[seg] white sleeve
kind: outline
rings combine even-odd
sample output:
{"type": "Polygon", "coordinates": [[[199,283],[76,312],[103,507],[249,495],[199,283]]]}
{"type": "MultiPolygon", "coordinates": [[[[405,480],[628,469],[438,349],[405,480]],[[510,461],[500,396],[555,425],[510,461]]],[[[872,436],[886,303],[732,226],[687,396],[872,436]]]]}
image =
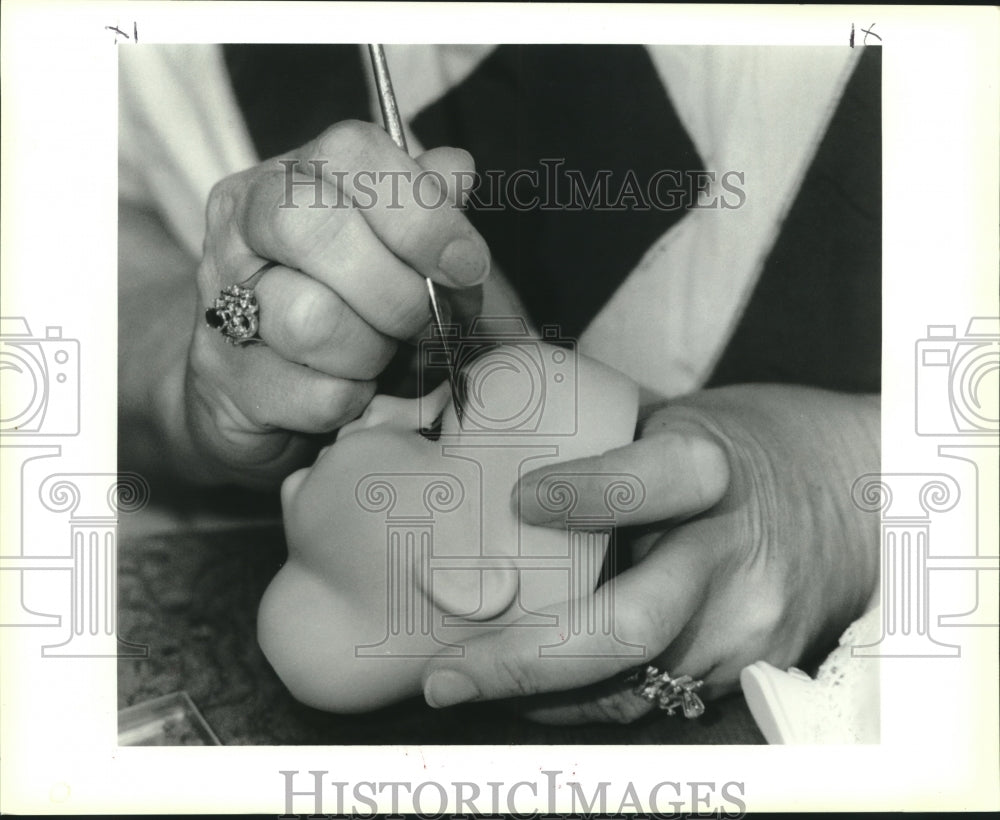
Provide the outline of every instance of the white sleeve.
{"type": "Polygon", "coordinates": [[[204,233],[205,204],[211,187],[222,178],[252,165],[258,160],[228,79],[220,45],[142,45],[119,49],[119,196],[157,210],[180,243],[190,252],[200,257],[204,233]]]}
{"type": "Polygon", "coordinates": [[[667,46],[648,49],[674,105],[708,170],[716,173],[716,183],[704,201],[723,196],[730,204],[738,199],[718,185],[726,171],[742,174],[745,203],[734,209],[713,208],[691,211],[649,249],[635,269],[580,338],[581,349],[630,375],[651,392],[669,397],[695,390],[705,382],[740,316],[781,225],[824,134],[860,51],[836,47],[795,47],[667,46]]]}

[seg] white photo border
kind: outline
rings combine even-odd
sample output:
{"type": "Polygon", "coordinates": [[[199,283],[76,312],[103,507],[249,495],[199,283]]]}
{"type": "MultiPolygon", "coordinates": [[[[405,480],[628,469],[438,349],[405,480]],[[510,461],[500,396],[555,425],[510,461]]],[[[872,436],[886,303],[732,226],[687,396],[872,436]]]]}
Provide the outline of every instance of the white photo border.
{"type": "MultiPolygon", "coordinates": [[[[116,472],[116,346],[117,48],[135,47],[126,37],[137,32],[141,43],[290,41],[401,42],[618,42],[842,45],[878,34],[883,52],[883,472],[936,473],[958,470],[937,451],[949,441],[915,436],[914,350],[930,326],[955,325],[960,335],[971,317],[998,317],[998,10],[970,7],[795,7],[515,4],[92,2],[15,2],[2,5],[3,144],[3,315],[29,317],[34,332],[52,325],[80,343],[81,435],[47,441],[68,471],[108,474],[116,472]],[[947,167],[928,157],[948,157],[947,167]]],[[[2,808],[12,813],[247,812],[280,814],[286,809],[283,771],[325,771],[337,781],[545,782],[540,770],[562,771],[564,778],[594,784],[613,776],[645,795],[658,781],[740,783],[748,810],[997,809],[999,796],[996,628],[948,629],[946,638],[962,647],[961,658],[901,658],[882,663],[882,744],[870,747],[614,747],[613,758],[601,747],[350,747],[118,748],[116,741],[116,672],[114,659],[39,657],[39,638],[29,629],[2,628],[2,808]]],[[[975,541],[979,523],[967,514],[935,534],[943,543],[975,541]]],[[[968,579],[958,572],[943,575],[936,593],[959,602],[969,595],[968,579]]],[[[543,789],[519,791],[517,808],[525,812],[549,809],[543,789]]],[[[3,508],[11,508],[20,476],[4,461],[3,508]]],[[[38,522],[38,538],[66,539],[64,525],[38,522]]],[[[2,531],[5,556],[21,535],[5,522],[2,531]]],[[[995,521],[986,520],[979,543],[996,545],[995,521]]],[[[568,811],[564,789],[555,810],[568,811]]],[[[297,810],[313,811],[308,799],[297,810]]]]}

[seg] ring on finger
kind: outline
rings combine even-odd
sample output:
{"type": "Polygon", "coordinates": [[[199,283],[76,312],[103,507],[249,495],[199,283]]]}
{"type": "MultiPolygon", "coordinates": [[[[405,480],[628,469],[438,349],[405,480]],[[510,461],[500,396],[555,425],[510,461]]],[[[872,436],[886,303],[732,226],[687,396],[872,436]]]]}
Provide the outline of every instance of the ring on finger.
{"type": "Polygon", "coordinates": [[[674,678],[666,671],[661,672],[656,666],[649,665],[642,669],[636,669],[625,679],[634,685],[632,693],[654,704],[669,715],[673,715],[679,707],[686,718],[693,719],[701,716],[705,710],[705,704],[697,694],[697,690],[702,687],[704,682],[685,675],[674,678]]]}
{"type": "Polygon", "coordinates": [[[246,279],[241,282],[222,289],[212,305],[205,310],[205,319],[208,326],[221,332],[227,343],[240,346],[264,342],[259,335],[259,318],[260,308],[255,292],[255,286],[264,272],[278,263],[268,261],[246,279]]]}

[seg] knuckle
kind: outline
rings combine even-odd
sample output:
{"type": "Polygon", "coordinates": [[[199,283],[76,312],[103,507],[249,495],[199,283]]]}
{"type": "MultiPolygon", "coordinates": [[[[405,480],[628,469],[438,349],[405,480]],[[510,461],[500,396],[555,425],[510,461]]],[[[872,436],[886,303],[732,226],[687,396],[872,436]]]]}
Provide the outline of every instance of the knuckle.
{"type": "Polygon", "coordinates": [[[365,380],[374,379],[389,364],[396,350],[395,342],[363,324],[362,320],[353,315],[350,307],[331,291],[293,300],[283,318],[287,338],[293,340],[294,352],[306,364],[325,371],[324,362],[328,364],[333,353],[340,368],[348,368],[342,371],[330,370],[346,377],[365,380]]]}
{"type": "Polygon", "coordinates": [[[220,277],[219,270],[212,257],[206,254],[197,268],[195,276],[196,283],[200,293],[205,300],[214,299],[219,287],[220,277]]]}
{"type": "Polygon", "coordinates": [[[399,212],[398,218],[389,223],[380,227],[378,234],[381,241],[391,248],[396,250],[403,259],[409,262],[414,258],[413,250],[421,248],[432,234],[428,229],[428,211],[421,207],[407,207],[405,211],[399,212]]]}
{"type": "Polygon", "coordinates": [[[292,193],[292,207],[285,207],[284,199],[280,200],[282,204],[275,207],[273,196],[269,207],[257,214],[259,221],[259,229],[269,237],[276,253],[287,259],[296,261],[299,268],[314,265],[323,266],[323,259],[350,219],[350,212],[339,208],[325,207],[321,209],[314,207],[317,196],[322,200],[323,195],[312,188],[292,193]]]}
{"type": "Polygon", "coordinates": [[[299,215],[301,209],[277,207],[278,202],[273,194],[282,183],[279,173],[269,171],[257,175],[250,184],[247,200],[248,204],[243,217],[241,227],[250,244],[260,249],[262,241],[272,256],[287,260],[298,244],[307,227],[307,221],[299,215]]]}
{"type": "Polygon", "coordinates": [[[475,161],[473,155],[468,151],[459,147],[454,147],[450,149],[453,153],[453,161],[456,166],[463,170],[474,171],[475,167],[475,161]]]}
{"type": "Polygon", "coordinates": [[[208,196],[206,206],[206,221],[207,231],[211,233],[218,229],[219,225],[231,217],[235,208],[235,199],[232,180],[229,176],[213,184],[208,196]]]}
{"type": "Polygon", "coordinates": [[[357,155],[365,151],[372,141],[377,140],[383,132],[373,124],[357,120],[344,120],[334,124],[326,129],[317,139],[317,146],[321,154],[340,159],[357,155]]]}
{"type": "Polygon", "coordinates": [[[633,601],[635,605],[615,608],[615,623],[616,631],[623,640],[643,647],[650,658],[658,649],[659,637],[664,633],[666,625],[660,606],[656,601],[633,601]]]}
{"type": "Polygon", "coordinates": [[[393,335],[397,338],[408,339],[424,330],[429,324],[431,320],[431,313],[425,297],[423,298],[398,298],[386,305],[387,321],[387,326],[394,329],[393,335]]]}
{"type": "Polygon", "coordinates": [[[317,352],[337,344],[343,334],[344,314],[347,309],[345,304],[331,292],[309,292],[308,297],[296,298],[290,303],[284,318],[287,332],[304,352],[317,352]]]}
{"type": "Polygon", "coordinates": [[[495,678],[503,692],[509,696],[528,696],[538,693],[537,684],[519,659],[501,651],[494,657],[494,664],[495,678]]]}
{"type": "Polygon", "coordinates": [[[790,625],[788,598],[785,585],[775,581],[770,583],[761,583],[758,587],[760,594],[755,597],[755,602],[753,608],[746,608],[741,614],[742,625],[740,630],[747,645],[762,646],[769,645],[784,626],[790,625]]]}
{"type": "Polygon", "coordinates": [[[433,168],[428,168],[416,175],[413,180],[413,188],[415,201],[424,210],[443,210],[447,204],[446,197],[448,184],[447,175],[433,168]]]}

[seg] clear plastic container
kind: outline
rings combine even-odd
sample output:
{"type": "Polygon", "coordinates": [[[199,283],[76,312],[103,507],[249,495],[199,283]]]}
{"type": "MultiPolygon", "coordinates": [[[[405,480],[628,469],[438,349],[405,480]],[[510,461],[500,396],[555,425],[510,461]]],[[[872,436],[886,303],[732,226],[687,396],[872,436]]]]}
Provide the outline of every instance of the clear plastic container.
{"type": "Polygon", "coordinates": [[[222,745],[186,692],[181,691],[128,707],[118,712],[118,746],[193,746],[222,745]]]}

